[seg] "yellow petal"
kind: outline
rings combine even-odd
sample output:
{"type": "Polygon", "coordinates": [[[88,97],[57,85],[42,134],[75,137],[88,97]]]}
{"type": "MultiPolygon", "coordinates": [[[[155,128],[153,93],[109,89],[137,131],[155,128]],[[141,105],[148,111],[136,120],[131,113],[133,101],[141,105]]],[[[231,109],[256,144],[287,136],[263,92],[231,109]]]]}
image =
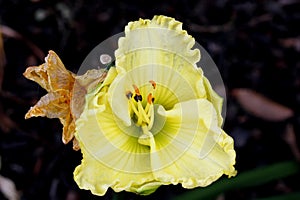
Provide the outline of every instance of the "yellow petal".
{"type": "Polygon", "coordinates": [[[137,85],[143,98],[142,103],[144,106],[147,102],[147,97],[149,93],[152,93],[155,99],[153,103],[163,105],[167,110],[172,108],[176,103],[189,100],[190,99],[195,99],[201,97],[205,97],[206,93],[204,85],[199,83],[203,78],[203,74],[191,67],[187,67],[181,73],[168,66],[158,65],[145,65],[126,72],[120,72],[112,83],[108,91],[110,104],[115,115],[121,119],[127,126],[131,126],[131,119],[129,109],[128,99],[126,96],[126,92],[133,90],[133,85],[137,85]],[[149,81],[151,80],[155,81],[156,85],[155,91],[149,81]]]}
{"type": "Polygon", "coordinates": [[[184,188],[192,188],[200,186],[207,186],[224,174],[230,176],[234,176],[236,172],[233,166],[235,163],[235,152],[233,148],[233,140],[224,132],[218,127],[217,120],[217,115],[213,106],[209,101],[202,99],[198,99],[176,104],[172,110],[167,111],[160,107],[158,113],[166,117],[165,125],[160,132],[155,135],[155,141],[154,145],[150,147],[151,151],[151,162],[155,179],[165,184],[176,184],[181,183],[184,188]]]}
{"type": "MultiPolygon", "coordinates": [[[[186,31],[182,30],[182,24],[174,19],[169,17],[161,16],[156,16],[151,20],[144,20],[140,19],[139,21],[129,23],[125,30],[125,37],[119,39],[119,47],[115,52],[116,62],[116,66],[119,73],[123,71],[128,72],[134,71],[141,67],[144,68],[148,68],[147,72],[150,79],[156,81],[157,76],[167,76],[163,79],[167,80],[170,75],[168,74],[170,70],[174,70],[174,72],[183,77],[187,83],[195,88],[195,81],[199,76],[196,64],[200,58],[200,53],[199,49],[191,49],[196,42],[192,36],[188,35],[186,31]],[[170,68],[168,72],[164,71],[161,67],[170,68]]],[[[179,81],[168,81],[172,84],[164,85],[168,87],[181,82],[179,81]]],[[[205,93],[200,94],[202,90],[196,91],[191,89],[202,97],[205,97],[205,93]]]]}
{"type": "Polygon", "coordinates": [[[108,89],[112,83],[115,79],[118,73],[115,67],[113,67],[107,72],[103,72],[106,74],[103,82],[95,86],[91,91],[86,94],[85,101],[85,109],[95,109],[101,107],[106,101],[106,96],[108,89]]]}
{"type": "MultiPolygon", "coordinates": [[[[147,195],[152,193],[162,184],[157,181],[154,181],[152,174],[148,173],[130,173],[116,170],[113,168],[107,166],[100,162],[96,160],[94,156],[90,154],[87,150],[80,145],[82,150],[83,158],[81,164],[77,166],[74,172],[74,179],[78,185],[82,189],[91,190],[92,194],[103,196],[110,186],[115,192],[125,191],[137,193],[143,195],[147,195]]],[[[118,155],[115,159],[121,158],[118,155]]],[[[127,160],[126,163],[127,163],[133,160],[127,160]]],[[[120,162],[125,160],[123,158],[120,162]]]]}
{"type": "MultiPolygon", "coordinates": [[[[77,76],[74,86],[70,107],[71,107],[72,117],[73,117],[71,123],[64,125],[63,133],[63,141],[66,141],[69,137],[74,135],[75,129],[75,122],[80,116],[83,111],[84,107],[89,108],[90,105],[92,109],[99,109],[103,103],[100,99],[105,97],[106,91],[102,91],[104,87],[108,87],[114,79],[117,74],[116,69],[112,67],[109,71],[95,70],[88,70],[85,74],[81,76],[77,76]],[[99,98],[94,98],[96,94],[99,98]],[[87,97],[87,102],[85,97],[85,96],[87,97]]],[[[79,144],[76,138],[73,144],[73,149],[79,149],[79,144]]]]}
{"type": "Polygon", "coordinates": [[[218,119],[218,126],[221,126],[223,124],[222,109],[223,102],[223,98],[218,95],[212,88],[210,83],[206,77],[203,77],[203,83],[206,91],[207,97],[207,98],[213,105],[217,113],[218,119]]]}
{"type": "Polygon", "coordinates": [[[181,62],[189,62],[193,65],[200,60],[200,54],[199,49],[191,50],[195,42],[194,38],[188,35],[186,31],[182,30],[182,23],[172,18],[164,16],[154,16],[153,20],[146,20],[140,19],[139,21],[131,22],[125,28],[125,37],[121,38],[118,43],[119,47],[115,53],[117,67],[121,67],[128,71],[133,68],[139,66],[158,62],[164,65],[168,65],[175,61],[179,65],[174,65],[173,67],[182,68],[181,62]],[[136,56],[135,54],[139,54],[143,59],[132,59],[131,56],[136,56]],[[127,58],[135,62],[127,66],[128,63],[127,58]],[[161,53],[154,53],[157,51],[161,53]],[[134,54],[128,55],[133,52],[134,54]]]}
{"type": "MultiPolygon", "coordinates": [[[[161,184],[154,180],[151,171],[151,166],[149,154],[149,147],[142,145],[138,143],[138,137],[141,133],[140,128],[134,125],[128,127],[121,123],[119,119],[113,115],[112,111],[104,93],[104,105],[91,105],[85,108],[81,116],[76,122],[76,131],[75,135],[80,144],[83,156],[82,164],[77,167],[74,173],[74,178],[80,188],[90,190],[97,195],[104,195],[109,187],[118,192],[124,190],[138,193],[147,194],[154,191],[161,184]]],[[[87,101],[90,104],[99,104],[93,99],[95,95],[87,95],[87,101]]]]}

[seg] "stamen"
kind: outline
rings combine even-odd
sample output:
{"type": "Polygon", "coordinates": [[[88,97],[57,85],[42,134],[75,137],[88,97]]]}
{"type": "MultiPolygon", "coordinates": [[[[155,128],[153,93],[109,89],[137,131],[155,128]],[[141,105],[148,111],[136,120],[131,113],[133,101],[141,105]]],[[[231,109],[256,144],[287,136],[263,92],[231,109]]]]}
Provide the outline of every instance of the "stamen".
{"type": "Polygon", "coordinates": [[[143,121],[142,112],[142,108],[141,110],[139,106],[140,102],[138,102],[138,110],[137,121],[137,125],[140,126],[141,126],[143,121]]]}
{"type": "Polygon", "coordinates": [[[142,101],[142,96],[137,94],[135,95],[134,96],[134,100],[137,102],[142,101]]]}
{"type": "Polygon", "coordinates": [[[152,92],[149,93],[147,97],[147,102],[146,106],[143,106],[142,101],[143,99],[139,89],[136,85],[133,84],[134,92],[128,91],[126,93],[126,97],[128,98],[129,102],[130,112],[136,121],[136,125],[143,127],[145,129],[146,127],[149,131],[152,127],[154,122],[154,107],[153,103],[155,99],[154,100],[154,95],[156,86],[156,82],[152,80],[148,81],[151,83],[152,87],[153,87],[152,92]]]}
{"type": "Polygon", "coordinates": [[[154,98],[152,94],[153,93],[149,93],[147,97],[147,104],[145,108],[145,112],[148,113],[150,105],[154,102],[154,98]]]}
{"type": "Polygon", "coordinates": [[[133,88],[134,88],[136,94],[139,95],[140,95],[140,92],[138,88],[135,84],[133,84],[133,88]]]}
{"type": "Polygon", "coordinates": [[[133,101],[129,101],[130,103],[130,108],[134,111],[135,115],[139,116],[138,115],[139,113],[133,101]]]}
{"type": "Polygon", "coordinates": [[[150,104],[154,103],[153,102],[153,98],[154,99],[152,95],[152,93],[149,93],[147,98],[147,102],[150,104]]]}
{"type": "Polygon", "coordinates": [[[131,91],[127,91],[126,93],[126,97],[129,99],[131,99],[133,95],[131,91]]]}
{"type": "Polygon", "coordinates": [[[141,103],[142,102],[138,102],[138,109],[140,116],[139,118],[143,119],[143,121],[149,124],[150,121],[149,118],[146,113],[141,103]]]}
{"type": "Polygon", "coordinates": [[[156,89],[156,82],[152,80],[151,81],[150,79],[149,84],[150,82],[153,87],[153,89],[156,89]]]}

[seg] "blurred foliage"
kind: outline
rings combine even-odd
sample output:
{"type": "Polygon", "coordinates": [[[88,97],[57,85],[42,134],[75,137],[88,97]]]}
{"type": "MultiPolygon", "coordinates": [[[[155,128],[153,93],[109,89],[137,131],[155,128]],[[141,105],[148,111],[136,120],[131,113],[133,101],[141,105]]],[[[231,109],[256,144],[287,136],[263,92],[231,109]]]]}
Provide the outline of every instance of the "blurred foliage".
{"type": "Polygon", "coordinates": [[[187,199],[191,200],[204,199],[211,199],[215,198],[220,194],[229,190],[255,186],[261,185],[267,183],[271,181],[290,176],[296,174],[300,172],[300,167],[299,163],[293,162],[282,162],[284,163],[279,163],[267,166],[262,167],[244,172],[239,173],[239,175],[230,179],[224,179],[220,180],[205,188],[200,188],[182,195],[177,196],[174,200],[187,199]]]}

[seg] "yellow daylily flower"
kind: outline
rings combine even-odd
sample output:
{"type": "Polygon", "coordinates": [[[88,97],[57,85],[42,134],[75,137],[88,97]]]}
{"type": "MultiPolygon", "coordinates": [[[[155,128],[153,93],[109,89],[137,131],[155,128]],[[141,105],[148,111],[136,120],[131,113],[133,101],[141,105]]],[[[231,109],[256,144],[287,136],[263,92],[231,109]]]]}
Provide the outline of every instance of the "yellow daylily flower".
{"type": "Polygon", "coordinates": [[[125,29],[125,37],[119,39],[119,48],[115,51],[116,65],[108,71],[107,78],[92,91],[87,94],[84,108],[80,116],[76,121],[75,136],[79,143],[83,156],[82,163],[74,170],[74,178],[80,188],[90,190],[95,195],[104,195],[109,187],[118,192],[123,190],[144,195],[152,194],[160,185],[180,184],[185,188],[203,187],[209,185],[224,174],[230,177],[237,175],[234,167],[235,161],[235,152],[233,146],[233,139],[224,132],[221,127],[223,119],[221,115],[222,99],[214,92],[202,71],[196,64],[200,59],[200,51],[192,48],[195,42],[194,38],[182,30],[181,23],[172,18],[161,16],[156,16],[151,20],[139,20],[128,24],[125,29]]]}
{"type": "Polygon", "coordinates": [[[44,96],[25,114],[25,120],[32,117],[43,116],[50,118],[59,118],[59,119],[63,126],[62,140],[65,144],[73,140],[73,147],[75,150],[79,150],[78,141],[74,138],[75,126],[75,121],[81,114],[85,101],[84,97],[86,93],[94,87],[106,77],[106,72],[102,70],[91,70],[81,76],[77,76],[66,69],[62,61],[54,51],[49,51],[49,53],[45,59],[45,63],[41,65],[28,67],[23,75],[29,79],[36,82],[48,92],[45,96],[44,96]],[[74,96],[77,98],[72,98],[74,96]]]}

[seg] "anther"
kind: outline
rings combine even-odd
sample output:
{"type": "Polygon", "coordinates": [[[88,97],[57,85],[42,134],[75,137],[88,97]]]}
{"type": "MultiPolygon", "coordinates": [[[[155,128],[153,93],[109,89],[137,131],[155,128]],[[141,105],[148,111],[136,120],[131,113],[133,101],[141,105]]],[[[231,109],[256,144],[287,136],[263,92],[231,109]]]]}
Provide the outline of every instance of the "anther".
{"type": "Polygon", "coordinates": [[[142,96],[138,94],[136,94],[135,96],[134,94],[134,99],[136,102],[141,101],[142,101],[142,96]]]}
{"type": "Polygon", "coordinates": [[[140,95],[140,92],[137,86],[133,84],[133,88],[134,88],[136,94],[139,95],[140,95]]]}
{"type": "Polygon", "coordinates": [[[153,103],[154,99],[152,95],[152,93],[149,93],[147,97],[147,101],[149,104],[153,103]]]}
{"type": "Polygon", "coordinates": [[[126,97],[129,99],[131,99],[133,95],[131,91],[127,91],[126,93],[126,97]]]}
{"type": "Polygon", "coordinates": [[[151,81],[150,79],[149,84],[150,82],[154,90],[156,87],[156,82],[152,80],[151,81]]]}

